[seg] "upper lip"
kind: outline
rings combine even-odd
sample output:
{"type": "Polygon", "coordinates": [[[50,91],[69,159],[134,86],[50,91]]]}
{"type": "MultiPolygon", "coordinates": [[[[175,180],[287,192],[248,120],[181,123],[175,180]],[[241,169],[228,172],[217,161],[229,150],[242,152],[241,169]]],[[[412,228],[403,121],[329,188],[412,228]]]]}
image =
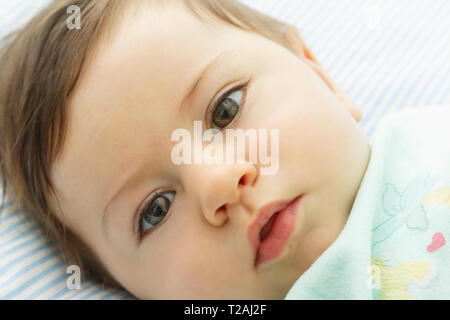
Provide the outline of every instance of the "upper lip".
{"type": "Polygon", "coordinates": [[[260,232],[263,227],[275,213],[279,212],[287,206],[294,200],[299,197],[296,197],[291,199],[285,200],[280,200],[268,203],[261,207],[258,211],[256,219],[249,225],[247,232],[248,238],[253,248],[256,259],[257,252],[260,245],[260,232]]]}

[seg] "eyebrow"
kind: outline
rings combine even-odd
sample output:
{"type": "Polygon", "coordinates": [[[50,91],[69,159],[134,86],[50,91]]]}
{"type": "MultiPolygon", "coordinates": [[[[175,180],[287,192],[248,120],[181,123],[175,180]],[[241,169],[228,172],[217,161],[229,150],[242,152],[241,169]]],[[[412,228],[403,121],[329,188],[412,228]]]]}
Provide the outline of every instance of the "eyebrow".
{"type": "MultiPolygon", "coordinates": [[[[194,78],[192,85],[187,89],[183,99],[180,105],[182,110],[191,96],[195,93],[199,86],[208,75],[219,63],[226,55],[232,53],[237,53],[233,50],[223,51],[223,52],[219,54],[207,64],[203,66],[194,78]]],[[[104,232],[107,231],[108,223],[109,220],[108,217],[110,213],[108,210],[111,205],[115,200],[121,194],[123,190],[127,189],[130,184],[136,177],[139,173],[139,171],[136,171],[128,177],[126,181],[112,197],[111,199],[105,207],[102,213],[101,218],[102,228],[104,232]]]]}
{"type": "Polygon", "coordinates": [[[199,86],[203,81],[208,76],[211,71],[215,69],[215,68],[227,54],[233,53],[236,51],[232,50],[227,50],[229,51],[224,51],[218,55],[208,63],[202,67],[195,77],[192,85],[185,95],[180,105],[182,110],[186,104],[188,100],[198,88],[199,86]]]}

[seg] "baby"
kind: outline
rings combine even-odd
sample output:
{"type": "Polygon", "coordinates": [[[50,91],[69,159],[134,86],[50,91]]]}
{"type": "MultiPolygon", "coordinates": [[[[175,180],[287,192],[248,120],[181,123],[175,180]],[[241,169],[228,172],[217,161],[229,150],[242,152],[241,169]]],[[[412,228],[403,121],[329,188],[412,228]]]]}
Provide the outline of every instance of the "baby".
{"type": "MultiPolygon", "coordinates": [[[[361,112],[348,96],[331,80],[294,28],[231,0],[135,0],[131,1],[107,0],[57,0],[33,19],[2,51],[0,83],[2,174],[20,203],[45,226],[50,236],[59,242],[65,259],[106,284],[125,289],[140,299],[275,299],[307,297],[301,293],[314,287],[314,276],[327,274],[314,265],[348,232],[348,222],[371,159],[371,146],[360,126],[361,112]],[[173,133],[181,128],[193,133],[195,121],[201,121],[205,129],[215,129],[217,134],[228,129],[279,129],[277,149],[279,168],[275,174],[263,175],[261,162],[176,164],[173,160],[173,133]],[[80,29],[69,28],[67,8],[72,5],[79,9],[80,29]]],[[[365,286],[370,256],[363,266],[365,286]]]]}

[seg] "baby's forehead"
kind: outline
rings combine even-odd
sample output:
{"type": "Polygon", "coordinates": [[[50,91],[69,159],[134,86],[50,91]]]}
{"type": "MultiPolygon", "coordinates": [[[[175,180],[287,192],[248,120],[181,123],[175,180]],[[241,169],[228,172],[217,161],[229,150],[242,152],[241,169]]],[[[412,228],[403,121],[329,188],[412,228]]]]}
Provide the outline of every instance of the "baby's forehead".
{"type": "MultiPolygon", "coordinates": [[[[155,12],[146,7],[127,16],[122,25],[115,34],[111,34],[107,41],[103,41],[94,47],[86,62],[77,84],[77,89],[74,96],[81,92],[78,98],[72,100],[85,104],[94,105],[107,97],[120,104],[130,104],[130,102],[143,103],[139,100],[155,97],[161,101],[174,99],[174,93],[182,92],[198,73],[198,71],[216,57],[219,52],[233,46],[234,33],[241,31],[235,27],[223,25],[209,27],[200,19],[181,6],[155,12]],[[87,101],[88,98],[95,101],[87,101]]],[[[231,60],[237,59],[238,55],[231,55],[226,59],[231,60]]],[[[154,101],[156,106],[158,101],[152,99],[145,101],[154,101]]]]}
{"type": "MultiPolygon", "coordinates": [[[[164,117],[163,111],[171,110],[181,103],[182,95],[189,88],[199,72],[219,56],[230,44],[231,35],[227,40],[217,39],[217,35],[228,30],[217,31],[207,27],[185,9],[163,10],[164,14],[159,15],[154,19],[149,19],[149,14],[156,17],[156,13],[148,8],[141,12],[134,12],[132,20],[122,26],[114,36],[97,47],[87,61],[79,78],[76,89],[70,99],[69,110],[70,114],[72,143],[66,147],[74,149],[70,153],[75,156],[78,152],[95,151],[97,145],[105,145],[104,139],[113,140],[106,144],[110,151],[124,146],[130,132],[135,132],[135,127],[149,126],[148,117],[141,116],[151,110],[160,112],[153,114],[153,118],[164,117]]],[[[221,62],[235,60],[237,54],[221,55],[221,62]]],[[[153,121],[151,125],[155,128],[154,132],[159,132],[160,121],[153,121]]],[[[207,83],[203,91],[213,92],[217,89],[207,83]]],[[[161,140],[154,137],[145,137],[151,141],[161,140]]],[[[216,79],[223,79],[219,74],[216,79]]]]}

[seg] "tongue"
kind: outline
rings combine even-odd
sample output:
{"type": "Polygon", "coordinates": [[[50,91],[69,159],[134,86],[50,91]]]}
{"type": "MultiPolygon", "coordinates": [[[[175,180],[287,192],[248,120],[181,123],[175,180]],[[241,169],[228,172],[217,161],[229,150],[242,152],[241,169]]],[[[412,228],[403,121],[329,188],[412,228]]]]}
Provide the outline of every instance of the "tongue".
{"type": "Polygon", "coordinates": [[[269,234],[275,222],[277,215],[278,217],[278,213],[279,212],[275,213],[263,227],[260,232],[260,241],[262,242],[269,234]]]}

